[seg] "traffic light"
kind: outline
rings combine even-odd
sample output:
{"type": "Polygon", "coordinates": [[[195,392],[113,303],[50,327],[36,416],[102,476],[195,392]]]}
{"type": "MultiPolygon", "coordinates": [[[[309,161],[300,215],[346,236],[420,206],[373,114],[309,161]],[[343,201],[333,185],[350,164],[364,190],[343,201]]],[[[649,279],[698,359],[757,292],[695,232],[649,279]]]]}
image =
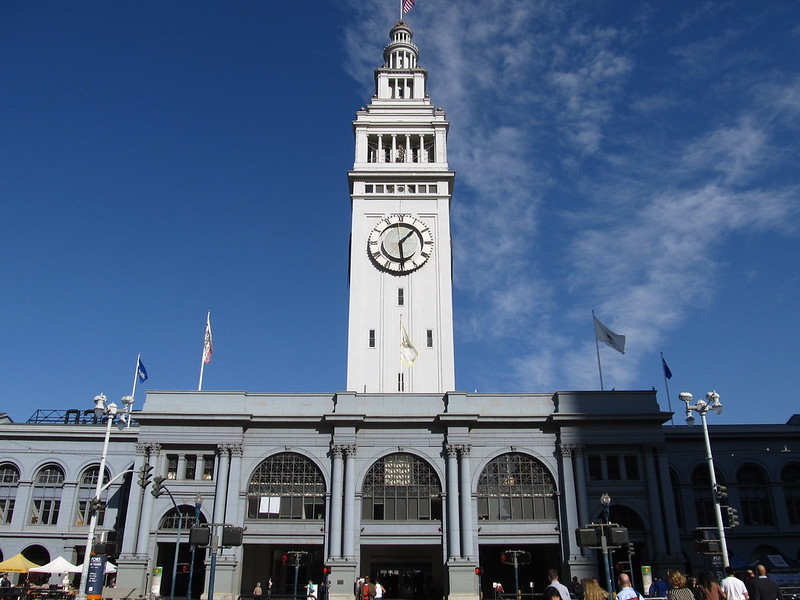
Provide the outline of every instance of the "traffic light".
{"type": "Polygon", "coordinates": [[[501,553],[500,558],[500,562],[504,564],[506,564],[509,562],[510,556],[505,553],[501,553]]]}
{"type": "Polygon", "coordinates": [[[221,545],[224,547],[241,546],[243,541],[243,534],[244,528],[235,526],[223,525],[222,532],[221,545]]]}
{"type": "Polygon", "coordinates": [[[609,546],[622,546],[628,544],[629,540],[628,529],[624,527],[609,527],[609,546]]]}
{"type": "Polygon", "coordinates": [[[99,498],[95,497],[90,500],[89,505],[90,512],[95,512],[99,511],[102,506],[102,502],[99,498]]]}
{"type": "Polygon", "coordinates": [[[740,523],[737,509],[729,506],[727,508],[727,515],[728,527],[737,527],[740,523]]]}
{"type": "Polygon", "coordinates": [[[601,545],[598,535],[600,532],[600,528],[577,528],[576,531],[577,544],[581,547],[600,547],[601,545]]]}
{"type": "Polygon", "coordinates": [[[192,526],[190,530],[189,540],[190,544],[204,547],[210,545],[211,533],[211,529],[206,525],[192,526]]]}
{"type": "Polygon", "coordinates": [[[157,476],[153,478],[153,486],[151,492],[153,496],[157,498],[161,496],[164,492],[164,486],[163,482],[165,481],[165,477],[161,476],[157,476]]]}
{"type": "Polygon", "coordinates": [[[475,567],[475,574],[480,577],[483,573],[483,569],[480,567],[475,567]]]}
{"type": "Polygon", "coordinates": [[[699,553],[708,554],[721,554],[721,541],[716,537],[716,533],[714,530],[706,528],[696,528],[693,532],[695,551],[699,553]]]}
{"type": "Polygon", "coordinates": [[[323,569],[323,575],[326,576],[330,575],[331,571],[331,567],[327,566],[324,566],[323,569]]]}
{"type": "Polygon", "coordinates": [[[628,555],[630,556],[634,556],[635,554],[635,548],[633,542],[629,542],[628,545],[628,555]]]}
{"type": "Polygon", "coordinates": [[[728,497],[727,487],[719,484],[715,484],[714,490],[718,504],[724,504],[728,497]]]}
{"type": "Polygon", "coordinates": [[[289,561],[289,557],[288,554],[284,553],[281,558],[281,561],[283,565],[287,565],[289,561]]]}
{"type": "Polygon", "coordinates": [[[140,467],[138,475],[138,483],[142,488],[146,488],[150,481],[152,474],[153,466],[145,463],[140,467]]]}

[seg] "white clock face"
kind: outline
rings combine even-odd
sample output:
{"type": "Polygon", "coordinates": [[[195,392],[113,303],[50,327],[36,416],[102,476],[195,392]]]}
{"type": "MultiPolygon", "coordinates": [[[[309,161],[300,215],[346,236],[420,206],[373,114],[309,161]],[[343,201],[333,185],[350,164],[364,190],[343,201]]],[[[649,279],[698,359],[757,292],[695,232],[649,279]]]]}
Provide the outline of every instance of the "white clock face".
{"type": "Polygon", "coordinates": [[[367,249],[369,255],[376,266],[391,273],[400,275],[411,272],[421,267],[431,255],[433,244],[433,236],[428,226],[423,222],[409,215],[396,214],[382,219],[369,234],[367,249]]]}

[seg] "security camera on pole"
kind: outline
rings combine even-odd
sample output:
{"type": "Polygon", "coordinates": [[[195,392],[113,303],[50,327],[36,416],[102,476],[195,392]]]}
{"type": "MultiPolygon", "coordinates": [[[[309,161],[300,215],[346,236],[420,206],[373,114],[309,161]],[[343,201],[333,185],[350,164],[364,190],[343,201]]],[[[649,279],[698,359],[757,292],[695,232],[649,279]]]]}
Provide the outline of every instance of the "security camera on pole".
{"type": "Polygon", "coordinates": [[[727,496],[727,489],[717,484],[706,416],[709,410],[713,410],[718,416],[723,409],[719,394],[714,391],[707,393],[704,400],[699,400],[692,406],[693,395],[689,393],[679,393],[679,399],[686,404],[686,421],[688,425],[693,425],[695,421],[692,412],[697,412],[701,417],[706,453],[706,458],[709,469],[712,497],[714,505],[720,550],[722,556],[723,568],[730,566],[725,533],[725,528],[723,520],[721,502],[723,495],[727,496]]]}

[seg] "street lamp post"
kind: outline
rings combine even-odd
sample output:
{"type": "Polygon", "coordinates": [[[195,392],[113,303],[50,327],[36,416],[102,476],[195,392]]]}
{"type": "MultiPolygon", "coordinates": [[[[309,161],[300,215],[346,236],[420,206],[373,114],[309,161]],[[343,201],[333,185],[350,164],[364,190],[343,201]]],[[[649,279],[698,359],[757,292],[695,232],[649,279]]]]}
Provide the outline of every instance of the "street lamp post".
{"type": "Polygon", "coordinates": [[[706,459],[708,464],[717,526],[722,554],[723,568],[730,566],[721,507],[720,499],[717,493],[718,488],[716,478],[706,416],[709,410],[713,410],[718,416],[722,411],[722,404],[717,393],[713,391],[706,394],[705,400],[699,400],[693,405],[691,404],[693,397],[691,393],[680,393],[678,398],[686,404],[686,421],[688,425],[693,425],[695,421],[691,411],[697,412],[701,416],[706,452],[706,459]]]}
{"type": "MultiPolygon", "coordinates": [[[[106,403],[107,397],[102,393],[94,398],[95,407],[94,412],[96,419],[102,419],[105,415],[107,419],[98,477],[92,504],[98,504],[103,488],[109,443],[110,439],[111,427],[117,414],[118,408],[115,403],[106,403]]],[[[88,533],[81,573],[80,586],[75,600],[86,600],[86,590],[89,568],[98,516],[97,510],[91,510],[88,533]]]]}
{"type": "MultiPolygon", "coordinates": [[[[195,562],[196,549],[197,545],[193,544],[192,546],[190,563],[189,576],[187,595],[187,600],[191,600],[193,578],[193,574],[195,562]]],[[[202,495],[198,494],[195,499],[195,525],[199,524],[200,509],[201,509],[203,499],[202,495]]]]}
{"type": "MultiPolygon", "coordinates": [[[[611,559],[608,546],[607,533],[607,526],[601,529],[601,552],[603,556],[604,567],[606,572],[607,591],[611,594],[613,593],[613,583],[611,564],[611,559]]],[[[611,497],[607,492],[603,492],[599,501],[603,507],[603,521],[606,525],[610,523],[610,509],[611,497]]]]}

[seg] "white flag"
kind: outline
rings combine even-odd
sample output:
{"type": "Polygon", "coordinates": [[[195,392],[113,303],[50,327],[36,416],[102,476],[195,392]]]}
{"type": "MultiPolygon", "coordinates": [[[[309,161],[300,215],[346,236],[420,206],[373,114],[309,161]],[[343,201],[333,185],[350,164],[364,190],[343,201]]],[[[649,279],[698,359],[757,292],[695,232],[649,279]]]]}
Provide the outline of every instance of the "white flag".
{"type": "Polygon", "coordinates": [[[207,364],[210,363],[211,357],[213,351],[212,336],[210,322],[210,310],[207,316],[207,322],[205,332],[204,341],[203,358],[203,362],[207,364]]]}
{"type": "Polygon", "coordinates": [[[412,367],[415,361],[418,356],[418,352],[412,342],[401,320],[401,333],[400,352],[401,360],[410,367],[412,367]]]}
{"type": "Polygon", "coordinates": [[[597,340],[604,343],[621,353],[624,354],[626,336],[614,333],[603,324],[593,315],[594,325],[596,337],[597,340]]]}

